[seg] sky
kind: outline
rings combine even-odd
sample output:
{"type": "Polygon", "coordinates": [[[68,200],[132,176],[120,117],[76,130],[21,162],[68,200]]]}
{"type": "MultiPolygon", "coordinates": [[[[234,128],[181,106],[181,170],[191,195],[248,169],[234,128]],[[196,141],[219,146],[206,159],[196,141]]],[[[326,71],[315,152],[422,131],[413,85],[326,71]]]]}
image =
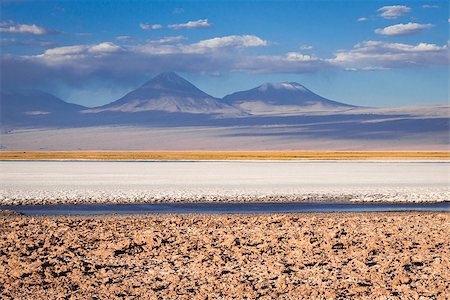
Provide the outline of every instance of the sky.
{"type": "Polygon", "coordinates": [[[449,102],[449,4],[447,0],[438,1],[207,1],[5,1],[1,3],[0,24],[1,48],[1,89],[27,88],[40,89],[54,94],[64,100],[91,107],[113,102],[161,72],[175,71],[204,91],[218,98],[237,91],[253,88],[266,82],[295,81],[326,98],[351,104],[377,107],[445,103],[449,102]]]}

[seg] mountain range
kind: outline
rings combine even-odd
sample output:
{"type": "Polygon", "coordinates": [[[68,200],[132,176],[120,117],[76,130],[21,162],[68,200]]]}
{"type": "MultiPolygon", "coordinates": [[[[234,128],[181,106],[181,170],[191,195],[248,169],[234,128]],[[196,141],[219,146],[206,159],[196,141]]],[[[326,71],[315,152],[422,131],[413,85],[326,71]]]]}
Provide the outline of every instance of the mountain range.
{"type": "Polygon", "coordinates": [[[105,124],[112,122],[127,122],[130,113],[146,113],[154,118],[156,114],[176,113],[206,115],[198,119],[203,119],[207,116],[214,118],[246,117],[261,115],[279,115],[296,114],[304,112],[324,112],[348,110],[356,107],[351,105],[329,100],[317,95],[301,85],[293,82],[273,83],[267,83],[251,90],[237,92],[226,96],[222,99],[216,98],[202,91],[186,80],[173,72],[166,72],[158,75],[148,82],[117,100],[102,106],[91,108],[65,102],[50,94],[37,90],[2,91],[1,96],[2,118],[2,125],[34,125],[56,124],[65,125],[77,116],[79,120],[76,125],[80,125],[84,119],[89,125],[94,114],[97,121],[102,118],[105,124]],[[123,118],[117,116],[121,114],[123,118]]]}
{"type": "MultiPolygon", "coordinates": [[[[48,93],[37,90],[1,90],[0,101],[1,148],[48,148],[55,141],[39,135],[45,131],[53,137],[56,130],[71,130],[84,148],[116,149],[109,140],[101,142],[91,136],[85,138],[84,143],[81,133],[96,128],[95,135],[101,134],[113,128],[123,128],[123,136],[114,135],[117,139],[130,140],[125,147],[146,148],[165,148],[190,149],[204,144],[236,149],[253,149],[313,147],[319,142],[330,149],[342,149],[343,145],[353,145],[359,149],[369,141],[375,145],[389,148],[395,143],[401,148],[448,148],[450,124],[449,105],[419,106],[388,108],[373,108],[356,106],[327,99],[316,94],[299,83],[293,82],[266,83],[252,89],[233,93],[220,99],[206,93],[175,73],[170,72],[160,74],[121,98],[106,105],[90,108],[66,102],[48,93]],[[160,137],[156,144],[155,137],[166,130],[180,132],[171,138],[167,135],[160,137]],[[136,133],[136,128],[141,128],[146,137],[129,139],[136,133]],[[34,130],[32,135],[19,137],[17,133],[26,130],[34,130]],[[188,143],[186,130],[190,130],[188,143]],[[193,140],[199,140],[191,145],[193,140]]],[[[67,143],[63,135],[57,143],[63,149],[67,143]]],[[[207,150],[211,146],[201,146],[207,150]]]]}

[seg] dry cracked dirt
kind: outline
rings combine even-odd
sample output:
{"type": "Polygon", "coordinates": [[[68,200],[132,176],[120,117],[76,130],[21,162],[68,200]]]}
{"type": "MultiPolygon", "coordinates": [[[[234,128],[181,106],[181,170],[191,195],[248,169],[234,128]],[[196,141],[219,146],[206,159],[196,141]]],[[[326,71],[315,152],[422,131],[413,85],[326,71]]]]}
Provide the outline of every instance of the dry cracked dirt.
{"type": "Polygon", "coordinates": [[[412,299],[448,299],[450,287],[450,215],[442,213],[342,213],[336,214],[236,215],[161,215],[30,217],[12,215],[0,217],[0,294],[3,299],[273,299],[341,299],[345,298],[412,299]]]}

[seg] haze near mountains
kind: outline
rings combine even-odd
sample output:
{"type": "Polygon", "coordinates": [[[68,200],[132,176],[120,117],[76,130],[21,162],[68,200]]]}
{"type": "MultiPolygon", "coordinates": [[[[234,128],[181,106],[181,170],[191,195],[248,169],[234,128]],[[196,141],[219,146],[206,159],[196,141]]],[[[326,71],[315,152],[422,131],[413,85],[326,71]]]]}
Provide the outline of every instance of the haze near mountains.
{"type": "Polygon", "coordinates": [[[447,149],[449,144],[449,105],[389,108],[370,108],[358,107],[324,98],[296,82],[267,83],[246,91],[237,92],[220,99],[207,94],[175,73],[163,73],[119,99],[103,106],[90,108],[68,103],[45,92],[33,90],[1,91],[1,121],[2,133],[1,146],[5,149],[157,149],[165,150],[230,149],[314,149],[335,150],[358,149],[447,149]]]}

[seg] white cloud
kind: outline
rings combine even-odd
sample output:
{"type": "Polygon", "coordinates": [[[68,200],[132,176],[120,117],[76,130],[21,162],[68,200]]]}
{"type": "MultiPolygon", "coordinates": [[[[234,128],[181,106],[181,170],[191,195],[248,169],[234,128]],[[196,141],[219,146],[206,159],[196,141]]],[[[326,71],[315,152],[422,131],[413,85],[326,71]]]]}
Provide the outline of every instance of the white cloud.
{"type": "Polygon", "coordinates": [[[398,24],[390,26],[383,28],[379,28],[375,30],[375,33],[382,35],[393,36],[406,35],[410,35],[419,33],[426,29],[433,27],[433,25],[431,24],[426,24],[412,23],[410,22],[406,24],[398,24]]]}
{"type": "Polygon", "coordinates": [[[247,57],[236,62],[233,69],[237,71],[248,71],[256,73],[309,73],[323,70],[336,68],[337,65],[327,60],[318,58],[313,56],[295,52],[290,52],[284,55],[267,55],[251,57],[247,57]]]}
{"type": "Polygon", "coordinates": [[[301,45],[300,48],[302,50],[313,50],[314,48],[313,46],[309,45],[301,45]]]}
{"type": "Polygon", "coordinates": [[[368,72],[383,71],[388,70],[391,68],[377,67],[362,67],[358,68],[352,67],[348,67],[344,68],[345,71],[354,72],[368,72]]]}
{"type": "Polygon", "coordinates": [[[381,8],[377,10],[381,13],[380,16],[387,19],[395,19],[403,16],[411,11],[411,8],[407,6],[401,5],[395,5],[393,6],[387,6],[381,7],[381,8]]]}
{"type": "Polygon", "coordinates": [[[116,39],[121,41],[125,41],[132,40],[133,38],[127,35],[120,35],[122,36],[117,36],[116,39]]]}
{"type": "Polygon", "coordinates": [[[212,49],[230,47],[234,47],[238,48],[243,47],[252,47],[265,46],[267,45],[267,41],[253,35],[232,35],[230,36],[218,37],[201,41],[197,43],[191,45],[193,49],[212,49]]]}
{"type": "Polygon", "coordinates": [[[366,17],[361,17],[356,20],[359,22],[363,22],[368,21],[368,18],[366,17]]]}
{"type": "Polygon", "coordinates": [[[316,58],[312,57],[312,56],[299,53],[295,52],[288,52],[285,57],[287,61],[295,61],[299,62],[300,61],[304,62],[305,61],[309,61],[316,60],[316,58]]]}
{"type": "Polygon", "coordinates": [[[146,30],[152,30],[161,29],[163,26],[159,24],[154,24],[140,23],[139,26],[141,29],[146,30]]]}
{"type": "Polygon", "coordinates": [[[188,28],[202,28],[209,27],[213,26],[208,22],[208,19],[199,19],[201,20],[194,21],[190,21],[186,23],[178,24],[172,24],[168,26],[169,28],[177,30],[179,29],[188,28]]]}
{"type": "Polygon", "coordinates": [[[75,45],[71,46],[67,46],[54,48],[46,50],[43,54],[43,55],[48,56],[56,56],[65,55],[78,54],[85,50],[89,48],[91,46],[85,45],[75,45]]]}
{"type": "Polygon", "coordinates": [[[150,56],[184,55],[209,54],[225,52],[221,54],[226,54],[234,49],[251,47],[264,46],[268,45],[266,41],[254,35],[232,36],[227,36],[204,40],[190,44],[180,44],[174,45],[170,43],[187,39],[181,36],[167,37],[162,39],[150,41],[146,44],[133,46],[119,46],[111,42],[104,42],[99,44],[66,46],[49,49],[42,54],[33,57],[44,62],[49,62],[53,63],[57,62],[62,64],[87,59],[94,57],[105,56],[119,52],[124,52],[128,57],[145,55],[150,56]],[[226,47],[227,51],[221,51],[226,47]]]}
{"type": "Polygon", "coordinates": [[[34,24],[14,24],[14,22],[10,21],[0,22],[0,33],[15,34],[41,35],[47,35],[59,33],[57,31],[48,29],[38,26],[34,24]]]}
{"type": "Polygon", "coordinates": [[[111,42],[104,42],[99,44],[91,46],[88,50],[89,52],[98,53],[110,53],[115,52],[121,49],[121,47],[111,42]]]}
{"type": "Polygon", "coordinates": [[[172,37],[151,41],[144,45],[137,46],[133,49],[135,51],[147,54],[156,55],[192,54],[190,55],[199,54],[208,54],[230,51],[235,49],[252,47],[265,46],[269,43],[268,42],[254,35],[234,35],[230,36],[218,37],[212,39],[202,40],[196,43],[188,44],[181,44],[173,45],[168,43],[178,41],[180,41],[186,38],[183,36],[172,37]]]}
{"type": "Polygon", "coordinates": [[[155,41],[156,42],[161,44],[165,44],[170,43],[182,41],[187,39],[186,37],[182,35],[177,35],[179,36],[175,36],[165,37],[155,41]]]}
{"type": "Polygon", "coordinates": [[[47,40],[33,39],[29,40],[25,40],[13,38],[2,38],[1,41],[1,46],[13,45],[24,46],[33,46],[47,48],[54,47],[56,46],[56,42],[47,40]]]}
{"type": "Polygon", "coordinates": [[[337,52],[335,58],[331,59],[330,61],[346,68],[353,68],[357,69],[366,68],[399,68],[438,65],[448,65],[449,61],[449,49],[448,44],[441,46],[435,44],[419,43],[415,45],[399,43],[388,43],[380,41],[366,41],[361,44],[356,44],[352,50],[341,50],[337,52]]]}
{"type": "Polygon", "coordinates": [[[439,8],[439,6],[437,5],[430,5],[424,4],[426,5],[422,5],[422,8],[428,9],[433,8],[439,8]]]}
{"type": "Polygon", "coordinates": [[[83,60],[89,58],[96,58],[110,54],[118,51],[122,49],[120,46],[118,46],[111,42],[104,42],[99,44],[87,45],[79,45],[59,47],[46,50],[43,54],[37,55],[31,58],[36,61],[39,61],[45,63],[56,64],[54,63],[60,64],[71,63],[75,61],[83,60]]]}

